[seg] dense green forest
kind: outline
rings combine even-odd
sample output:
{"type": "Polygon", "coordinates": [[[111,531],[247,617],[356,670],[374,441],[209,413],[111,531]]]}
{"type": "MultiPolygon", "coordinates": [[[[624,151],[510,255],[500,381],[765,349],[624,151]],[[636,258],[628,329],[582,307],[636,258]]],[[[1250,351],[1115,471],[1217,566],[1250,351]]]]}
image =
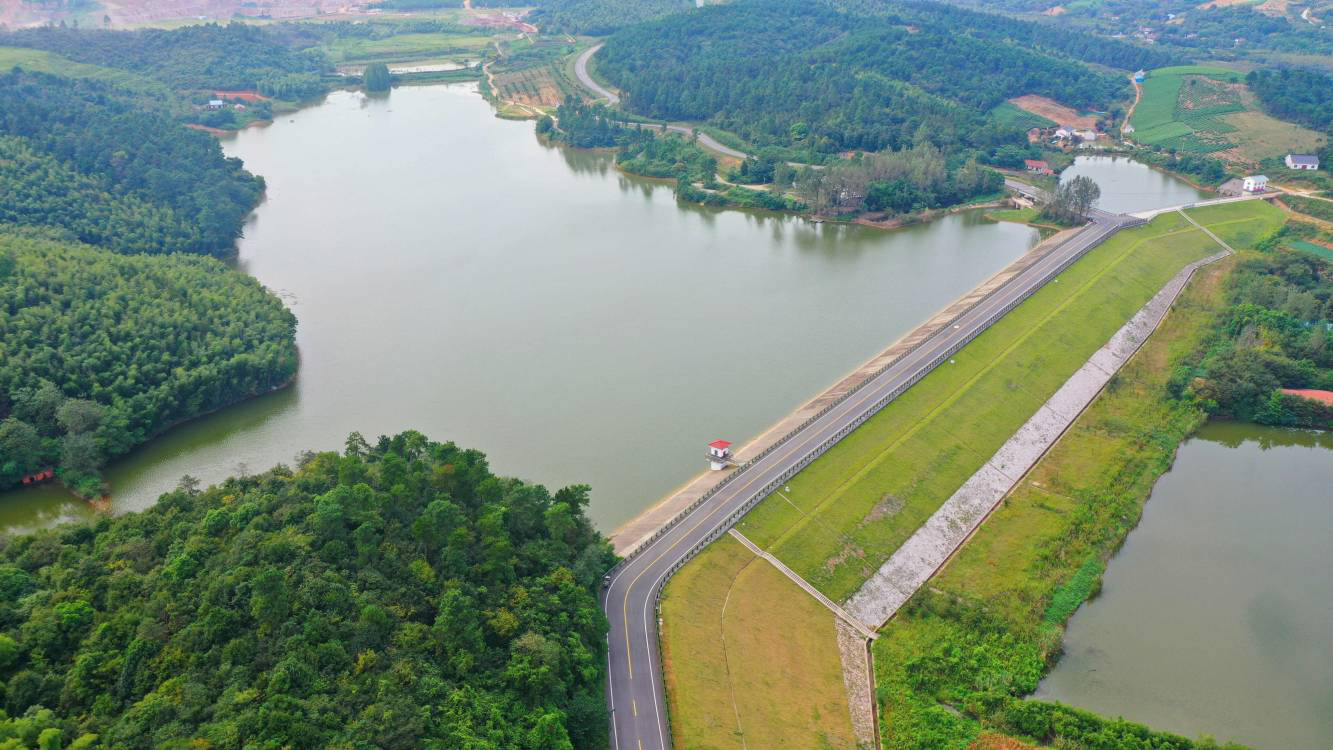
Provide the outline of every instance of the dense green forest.
{"type": "Polygon", "coordinates": [[[0,230],[0,395],[0,490],[16,484],[25,475],[53,467],[64,482],[85,495],[101,494],[99,471],[107,460],[121,455],[174,424],[279,386],[293,377],[297,367],[293,315],[254,280],[213,259],[180,254],[169,256],[127,256],[55,238],[50,230],[0,230]]]}
{"type": "MultiPolygon", "coordinates": [[[[996,14],[990,3],[981,4],[982,12],[933,1],[905,2],[898,0],[829,0],[836,5],[855,13],[882,15],[901,23],[926,25],[953,28],[974,38],[1021,47],[1123,70],[1160,67],[1182,61],[1179,57],[1167,51],[1067,29],[1047,23],[1037,23],[996,14]]],[[[1041,10],[1051,7],[1046,3],[1041,10]]]]}
{"type": "Polygon", "coordinates": [[[1263,255],[1242,260],[1228,282],[1228,306],[1207,343],[1207,347],[1173,374],[1172,383],[1176,393],[1191,392],[1211,414],[1269,424],[1333,429],[1333,409],[1303,398],[1280,394],[1279,388],[1333,389],[1333,265],[1306,254],[1287,250],[1273,250],[1263,255]]]}
{"type": "Polygon", "coordinates": [[[4,681],[4,709],[11,716],[27,715],[30,734],[52,728],[48,748],[82,739],[84,748],[376,748],[578,750],[606,747],[608,731],[604,698],[607,624],[593,593],[614,555],[586,518],[587,486],[555,491],[492,475],[483,454],[406,433],[370,445],[353,434],[344,453],[307,454],[295,470],[282,467],[200,491],[188,480],[147,511],[0,540],[0,676],[4,681]]]}
{"type": "Polygon", "coordinates": [[[327,88],[321,76],[332,69],[318,50],[293,50],[278,34],[254,25],[237,23],[228,25],[208,24],[187,26],[172,30],[150,29],[127,31],[50,27],[26,29],[0,34],[0,45],[43,49],[80,62],[129,71],[149,79],[157,80],[176,90],[254,89],[277,98],[299,100],[322,94],[327,88]]]}
{"type": "Polygon", "coordinates": [[[729,130],[758,145],[782,144],[828,152],[850,149],[879,150],[913,145],[920,136],[947,148],[964,145],[987,149],[1003,144],[1027,144],[1019,129],[990,122],[985,113],[1007,97],[1028,93],[1041,94],[1078,108],[1105,109],[1126,93],[1126,80],[1098,73],[1074,60],[1029,51],[1021,45],[998,42],[989,32],[970,27],[989,17],[939,5],[904,12],[910,22],[889,14],[854,15],[827,4],[780,0],[743,0],[630,27],[612,36],[598,56],[598,70],[626,94],[625,105],[634,112],[664,119],[702,121],[729,130]]]}
{"type": "Polygon", "coordinates": [[[225,157],[214,137],[181,126],[151,102],[128,91],[95,80],[73,80],[15,69],[0,75],[0,180],[5,186],[5,199],[0,204],[0,223],[54,226],[70,231],[78,240],[121,252],[230,254],[245,217],[263,194],[263,181],[245,171],[239,160],[225,157]]]}

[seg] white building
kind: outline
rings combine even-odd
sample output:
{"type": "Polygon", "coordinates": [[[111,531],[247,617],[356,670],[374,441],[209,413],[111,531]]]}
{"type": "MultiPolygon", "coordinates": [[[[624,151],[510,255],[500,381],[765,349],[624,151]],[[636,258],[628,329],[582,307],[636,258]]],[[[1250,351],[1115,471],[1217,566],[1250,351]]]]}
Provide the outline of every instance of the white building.
{"type": "Polygon", "coordinates": [[[1320,166],[1319,158],[1315,155],[1301,154],[1287,154],[1284,160],[1288,169],[1297,170],[1318,170],[1320,166]]]}
{"type": "Polygon", "coordinates": [[[1263,175],[1244,176],[1242,185],[1242,189],[1246,192],[1254,193],[1265,192],[1267,187],[1268,178],[1263,175]]]}
{"type": "Polygon", "coordinates": [[[719,439],[709,444],[709,450],[708,455],[711,470],[723,470],[732,460],[732,454],[730,450],[731,442],[719,439]]]}

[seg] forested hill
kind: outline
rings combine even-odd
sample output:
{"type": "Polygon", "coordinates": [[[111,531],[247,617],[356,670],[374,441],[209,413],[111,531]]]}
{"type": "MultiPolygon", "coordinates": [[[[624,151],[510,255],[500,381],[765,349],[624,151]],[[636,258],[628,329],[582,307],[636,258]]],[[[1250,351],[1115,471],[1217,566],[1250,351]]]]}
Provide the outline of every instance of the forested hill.
{"type": "Polygon", "coordinates": [[[721,6],[712,6],[624,29],[612,36],[598,55],[598,71],[624,92],[626,106],[637,113],[666,119],[704,121],[732,131],[755,143],[811,146],[822,151],[896,148],[912,144],[920,132],[937,145],[995,145],[996,134],[987,129],[986,112],[1010,96],[1040,94],[1077,108],[1105,110],[1127,93],[1126,79],[1096,72],[1075,59],[1034,52],[996,37],[1015,33],[985,28],[991,17],[942,6],[911,6],[900,19],[881,4],[875,15],[857,15],[829,4],[802,0],[743,0],[721,6]]]}
{"type": "MultiPolygon", "coordinates": [[[[185,483],[147,511],[6,539],[0,552],[0,669],[7,715],[30,715],[23,726],[46,747],[112,748],[318,748],[591,750],[608,746],[605,706],[606,622],[593,592],[614,558],[586,517],[587,486],[555,491],[490,474],[484,455],[406,433],[370,446],[353,434],[344,453],[308,455],[299,466],[231,480],[201,492],[185,483]]],[[[0,722],[0,736],[12,737],[17,720],[0,722]]]]}
{"type": "Polygon", "coordinates": [[[295,317],[256,281],[213,259],[185,255],[127,256],[61,239],[53,230],[0,229],[0,428],[0,491],[16,485],[26,476],[55,468],[61,481],[88,497],[102,494],[100,469],[107,460],[118,457],[171,425],[280,386],[296,375],[295,317]]]}
{"type": "Polygon", "coordinates": [[[854,13],[885,16],[903,23],[916,23],[943,27],[975,38],[1004,43],[1128,71],[1165,66],[1185,61],[1167,51],[1098,36],[1082,31],[1016,19],[991,13],[975,11],[937,2],[903,2],[899,0],[825,0],[854,13]]]}
{"type": "Polygon", "coordinates": [[[0,33],[0,46],[28,47],[50,51],[79,62],[124,70],[161,82],[176,90],[257,89],[264,94],[286,99],[301,99],[322,94],[326,89],[321,76],[332,68],[322,54],[315,50],[295,51],[279,35],[254,25],[237,23],[226,25],[211,24],[187,26],[173,30],[151,29],[127,31],[47,27],[0,33]]]}
{"type": "Polygon", "coordinates": [[[4,200],[0,202],[0,224],[51,226],[67,230],[81,241],[120,252],[229,254],[240,234],[243,221],[263,193],[263,181],[245,170],[239,160],[225,157],[213,136],[183,127],[153,102],[126,90],[92,80],[73,80],[15,69],[0,75],[0,182],[4,187],[4,200]]]}

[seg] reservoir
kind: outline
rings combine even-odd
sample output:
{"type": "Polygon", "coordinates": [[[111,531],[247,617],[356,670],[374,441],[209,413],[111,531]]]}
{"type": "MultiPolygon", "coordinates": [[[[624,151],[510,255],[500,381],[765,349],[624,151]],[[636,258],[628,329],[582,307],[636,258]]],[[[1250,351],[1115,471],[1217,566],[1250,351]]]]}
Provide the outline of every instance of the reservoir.
{"type": "Polygon", "coordinates": [[[1074,164],[1059,173],[1062,182],[1078,176],[1091,177],[1102,191],[1097,206],[1103,210],[1119,213],[1130,213],[1158,208],[1181,205],[1218,196],[1200,191],[1177,177],[1157,171],[1126,157],[1112,156],[1081,156],[1075,158],[1074,164]]]}
{"type": "MultiPolygon", "coordinates": [[[[967,212],[895,231],[677,204],[669,184],[628,178],[615,170],[610,153],[574,151],[539,143],[532,122],[499,121],[471,84],[400,88],[381,98],[345,91],[265,127],[247,129],[224,142],[224,149],[267,180],[268,194],[245,228],[237,265],[283,298],[297,315],[302,368],[294,386],[174,429],[111,467],[108,473],[115,511],[143,509],[188,474],[207,483],[293,461],[301,451],[339,449],[352,430],[373,438],[409,429],[486,452],[495,471],[557,488],[574,482],[592,485],[591,517],[608,532],[705,468],[704,445],[717,438],[747,441],[1032,247],[1039,239],[1036,230],[967,212]]],[[[16,532],[87,514],[86,506],[54,486],[9,493],[0,501],[0,527],[16,532]]],[[[1127,160],[1081,159],[1099,180],[1114,179],[1146,206],[1178,204],[1182,183],[1127,160]]]]}
{"type": "Polygon", "coordinates": [[[1158,481],[1140,522],[1108,566],[1101,595],[1085,605],[1070,619],[1063,657],[1035,695],[1193,737],[1204,733],[1263,749],[1314,750],[1333,747],[1333,552],[1328,544],[1333,535],[1333,435],[1228,423],[1209,424],[1182,445],[1173,468],[1158,481]]]}

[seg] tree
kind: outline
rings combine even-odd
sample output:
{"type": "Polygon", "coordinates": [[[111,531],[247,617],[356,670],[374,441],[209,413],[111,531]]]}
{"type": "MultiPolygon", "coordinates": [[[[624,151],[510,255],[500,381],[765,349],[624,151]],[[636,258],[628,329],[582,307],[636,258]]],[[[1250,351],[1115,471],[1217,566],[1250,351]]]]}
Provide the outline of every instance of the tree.
{"type": "Polygon", "coordinates": [[[1079,176],[1062,183],[1049,195],[1042,209],[1041,215],[1045,218],[1063,224],[1076,224],[1085,221],[1093,205],[1100,198],[1100,188],[1090,177],[1079,176]]]}
{"type": "Polygon", "coordinates": [[[105,407],[97,403],[86,399],[72,398],[64,401],[58,409],[56,415],[57,422],[70,434],[92,433],[102,424],[106,412],[105,407]]]}
{"type": "Polygon", "coordinates": [[[386,64],[382,63],[371,63],[366,68],[363,74],[364,86],[367,91],[376,92],[387,91],[391,88],[392,82],[392,76],[386,64]]]}
{"type": "Polygon", "coordinates": [[[42,440],[36,429],[22,421],[12,417],[0,422],[0,486],[6,486],[20,481],[22,477],[39,469],[43,451],[42,440]]]}

